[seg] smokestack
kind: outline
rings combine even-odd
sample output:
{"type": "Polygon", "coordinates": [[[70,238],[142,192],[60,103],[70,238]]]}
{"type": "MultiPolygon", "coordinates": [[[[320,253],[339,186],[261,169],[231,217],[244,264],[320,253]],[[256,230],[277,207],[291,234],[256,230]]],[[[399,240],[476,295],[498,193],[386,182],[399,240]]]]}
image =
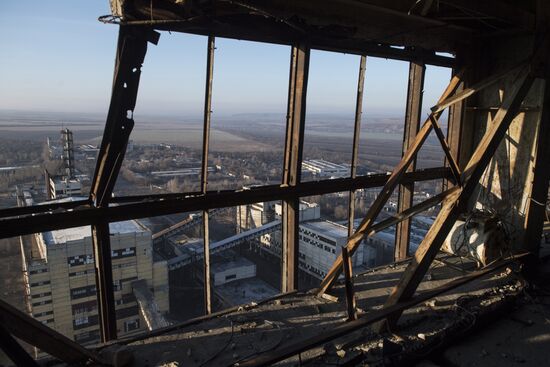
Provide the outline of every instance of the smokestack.
{"type": "Polygon", "coordinates": [[[67,179],[73,179],[75,174],[74,161],[73,134],[67,127],[61,131],[62,136],[63,152],[63,164],[65,171],[65,175],[67,179]]]}

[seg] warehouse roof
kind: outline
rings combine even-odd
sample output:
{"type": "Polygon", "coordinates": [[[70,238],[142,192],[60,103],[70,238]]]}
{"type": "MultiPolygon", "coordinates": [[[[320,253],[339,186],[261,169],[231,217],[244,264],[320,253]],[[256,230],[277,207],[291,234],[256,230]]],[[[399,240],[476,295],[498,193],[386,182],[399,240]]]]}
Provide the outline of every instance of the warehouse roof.
{"type": "Polygon", "coordinates": [[[302,223],[300,223],[300,227],[322,233],[325,235],[336,239],[341,238],[347,238],[347,228],[339,224],[332,222],[323,220],[321,221],[302,223]]]}
{"type": "MultiPolygon", "coordinates": [[[[83,239],[87,237],[91,237],[91,226],[83,226],[58,230],[43,233],[44,240],[47,245],[61,244],[70,241],[74,241],[83,239]]],[[[129,220],[131,221],[115,222],[109,224],[110,234],[138,233],[146,232],[147,230],[135,220],[129,220]]]]}

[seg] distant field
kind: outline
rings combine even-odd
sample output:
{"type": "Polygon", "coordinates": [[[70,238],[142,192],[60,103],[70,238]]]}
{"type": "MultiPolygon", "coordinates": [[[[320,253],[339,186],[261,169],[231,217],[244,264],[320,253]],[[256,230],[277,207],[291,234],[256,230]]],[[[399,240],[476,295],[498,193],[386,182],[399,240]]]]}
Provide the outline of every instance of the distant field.
{"type": "MultiPolygon", "coordinates": [[[[131,138],[134,142],[141,143],[162,143],[182,145],[191,148],[198,149],[202,147],[202,137],[203,133],[202,128],[185,127],[177,129],[167,129],[163,128],[155,129],[142,129],[136,128],[132,133],[131,138]]],[[[265,150],[270,148],[269,146],[258,142],[223,131],[213,129],[210,133],[210,151],[252,151],[265,150]]]]}
{"type": "MultiPolygon", "coordinates": [[[[61,127],[45,129],[43,127],[23,128],[15,129],[17,128],[7,129],[0,127],[0,136],[4,139],[13,139],[30,140],[42,143],[45,142],[46,137],[50,137],[56,139],[60,136],[61,127]]],[[[84,141],[92,139],[100,139],[103,133],[102,130],[97,129],[93,130],[80,130],[76,129],[71,126],[67,126],[73,131],[75,141],[84,141]]]]}
{"type": "MultiPolygon", "coordinates": [[[[402,135],[390,133],[376,132],[362,132],[362,139],[367,139],[387,141],[402,141],[403,139],[402,135]]],[[[342,138],[351,140],[353,136],[353,132],[340,132],[322,131],[315,130],[311,131],[306,131],[306,140],[309,136],[314,137],[321,137],[342,138]]]]}
{"type": "MultiPolygon", "coordinates": [[[[135,128],[131,135],[131,139],[137,143],[146,143],[155,144],[162,143],[183,145],[187,147],[197,149],[202,147],[202,129],[198,128],[162,129],[143,129],[135,128]]],[[[211,130],[210,136],[211,142],[210,146],[212,151],[260,151],[272,149],[269,145],[264,144],[226,132],[218,130],[211,130]]],[[[57,138],[59,135],[60,127],[45,128],[36,126],[38,127],[11,128],[7,129],[0,127],[0,136],[5,139],[11,139],[32,140],[38,142],[45,142],[46,137],[57,138]]],[[[102,130],[81,130],[70,125],[68,126],[73,132],[75,141],[81,143],[99,144],[101,140],[103,132],[102,130]]]]}
{"type": "MultiPolygon", "coordinates": [[[[73,131],[75,141],[79,143],[100,144],[103,133],[104,121],[100,117],[92,118],[83,118],[62,114],[58,117],[54,114],[47,113],[43,115],[36,113],[19,115],[15,113],[5,114],[0,114],[0,137],[7,139],[33,140],[39,142],[44,142],[47,137],[57,139],[62,128],[66,127],[73,131]]],[[[197,149],[202,148],[202,123],[196,119],[180,120],[174,118],[170,120],[145,118],[136,118],[136,125],[132,131],[131,138],[135,143],[149,143],[153,144],[162,143],[183,145],[190,148],[197,149]]],[[[255,141],[246,137],[212,128],[210,134],[211,143],[210,145],[211,151],[263,151],[272,149],[270,145],[255,141]]]]}
{"type": "MultiPolygon", "coordinates": [[[[67,127],[72,129],[76,143],[86,143],[99,144],[103,135],[104,117],[99,115],[58,114],[52,113],[8,113],[0,111],[0,137],[7,139],[22,139],[44,142],[46,137],[57,138],[62,127],[67,127]]],[[[210,151],[265,151],[275,149],[280,150],[284,144],[285,130],[285,119],[283,115],[252,114],[213,119],[210,137],[210,151]]],[[[202,145],[202,123],[200,118],[135,116],[136,124],[130,138],[137,143],[162,143],[182,145],[194,149],[200,149],[202,145]]],[[[391,166],[398,162],[401,156],[402,132],[402,118],[389,117],[389,118],[366,118],[361,132],[359,155],[364,159],[391,166]]],[[[306,123],[305,134],[305,146],[326,152],[342,153],[346,154],[351,151],[353,120],[348,117],[341,117],[330,115],[310,115],[306,123]]],[[[438,143],[430,137],[420,156],[424,156],[424,164],[436,164],[441,151],[439,147],[433,148],[438,143]]]]}

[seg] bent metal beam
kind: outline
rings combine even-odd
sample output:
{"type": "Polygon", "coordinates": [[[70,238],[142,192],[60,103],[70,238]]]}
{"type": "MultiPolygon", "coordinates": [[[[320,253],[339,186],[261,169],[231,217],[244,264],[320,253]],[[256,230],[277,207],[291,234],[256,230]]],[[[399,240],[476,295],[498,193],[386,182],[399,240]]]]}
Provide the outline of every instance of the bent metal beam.
{"type": "MultiPolygon", "coordinates": [[[[144,28],[136,29],[132,27],[120,26],[119,31],[112,94],[103,137],[93,180],[89,199],[95,207],[102,208],[108,206],[124,157],[130,134],[134,125],[133,112],[136,102],[141,70],[147,49],[147,41],[152,40],[155,44],[158,40],[158,33],[144,28]]],[[[115,306],[114,301],[109,222],[102,218],[92,222],[92,240],[94,251],[94,258],[101,336],[103,342],[116,339],[117,335],[115,306]]]]}

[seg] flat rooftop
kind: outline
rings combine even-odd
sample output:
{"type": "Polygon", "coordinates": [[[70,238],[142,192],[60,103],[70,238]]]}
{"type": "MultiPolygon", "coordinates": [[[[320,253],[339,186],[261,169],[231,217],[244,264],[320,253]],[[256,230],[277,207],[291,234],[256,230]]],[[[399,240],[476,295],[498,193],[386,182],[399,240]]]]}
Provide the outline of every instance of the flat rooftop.
{"type": "Polygon", "coordinates": [[[47,205],[55,203],[63,203],[76,201],[87,200],[88,198],[89,197],[81,196],[69,196],[71,197],[66,197],[53,200],[43,201],[45,202],[36,203],[36,205],[47,205]]]}
{"type": "Polygon", "coordinates": [[[248,304],[252,302],[272,297],[278,294],[280,292],[258,277],[237,280],[227,283],[221,286],[216,286],[214,290],[219,297],[223,298],[224,302],[231,306],[244,304],[248,304]]]}
{"type": "Polygon", "coordinates": [[[214,274],[225,271],[230,269],[234,269],[244,267],[255,266],[255,264],[246,258],[241,256],[230,250],[229,251],[235,255],[231,256],[216,256],[213,260],[211,266],[211,272],[214,274]]]}
{"type": "MultiPolygon", "coordinates": [[[[83,239],[87,237],[91,237],[91,226],[82,226],[80,227],[76,227],[52,231],[43,233],[44,240],[47,245],[61,244],[70,241],[74,241],[83,239]]],[[[113,234],[140,233],[147,232],[147,229],[142,226],[135,220],[129,220],[131,221],[114,222],[109,224],[110,233],[113,234]]]]}
{"type": "Polygon", "coordinates": [[[318,232],[322,232],[327,236],[334,238],[347,238],[347,229],[345,226],[335,223],[322,220],[324,221],[309,222],[300,224],[300,227],[318,232]]]}

